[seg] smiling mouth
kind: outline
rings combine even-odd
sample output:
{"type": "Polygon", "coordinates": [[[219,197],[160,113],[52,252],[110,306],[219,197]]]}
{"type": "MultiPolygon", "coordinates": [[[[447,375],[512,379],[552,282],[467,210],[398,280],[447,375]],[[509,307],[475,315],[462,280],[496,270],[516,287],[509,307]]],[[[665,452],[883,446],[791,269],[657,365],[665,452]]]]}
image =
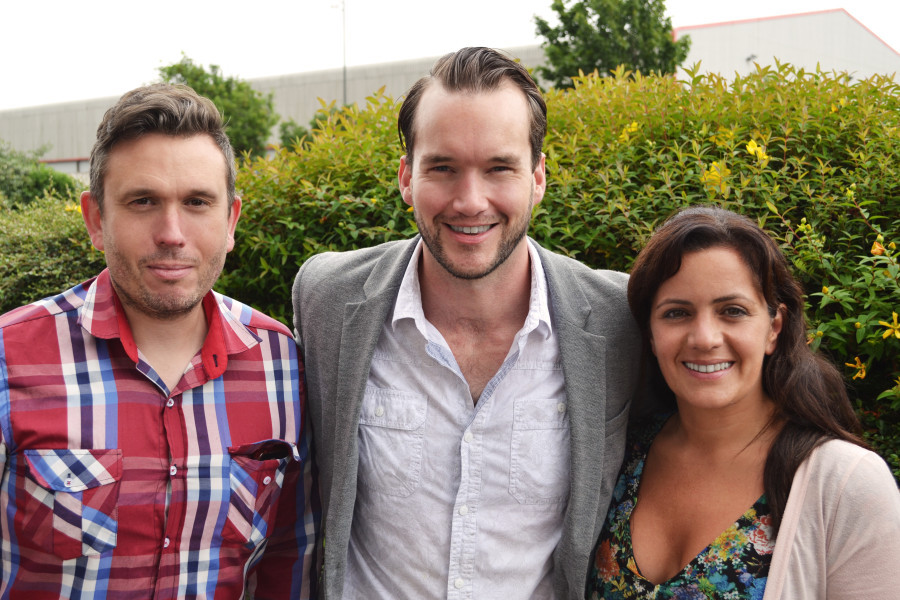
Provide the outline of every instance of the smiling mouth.
{"type": "Polygon", "coordinates": [[[474,235],[482,233],[487,231],[494,225],[486,225],[470,227],[466,226],[459,226],[449,225],[452,231],[459,233],[469,234],[474,235]]]}
{"type": "Polygon", "coordinates": [[[735,363],[732,361],[728,362],[722,362],[720,363],[703,365],[694,363],[686,362],[682,363],[690,370],[701,373],[712,373],[725,370],[731,367],[735,363]]]}

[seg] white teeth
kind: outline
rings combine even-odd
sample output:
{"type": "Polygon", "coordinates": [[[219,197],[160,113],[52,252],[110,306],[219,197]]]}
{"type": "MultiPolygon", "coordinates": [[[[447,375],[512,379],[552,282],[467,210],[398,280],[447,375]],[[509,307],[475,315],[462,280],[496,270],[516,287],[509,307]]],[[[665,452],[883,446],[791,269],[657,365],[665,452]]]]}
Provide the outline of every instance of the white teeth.
{"type": "Polygon", "coordinates": [[[684,362],[685,366],[690,369],[702,373],[711,373],[727,369],[734,363],[732,362],[725,362],[714,364],[702,365],[694,363],[684,362]]]}
{"type": "Polygon", "coordinates": [[[450,225],[451,229],[454,231],[469,234],[476,234],[484,232],[490,229],[492,225],[486,225],[474,227],[464,227],[454,226],[450,225]]]}

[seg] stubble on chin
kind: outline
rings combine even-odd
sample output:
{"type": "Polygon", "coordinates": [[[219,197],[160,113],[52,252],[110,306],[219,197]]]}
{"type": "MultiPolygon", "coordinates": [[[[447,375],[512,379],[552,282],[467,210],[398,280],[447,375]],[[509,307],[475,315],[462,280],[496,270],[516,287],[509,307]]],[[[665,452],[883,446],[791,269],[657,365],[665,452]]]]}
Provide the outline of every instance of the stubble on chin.
{"type": "Polygon", "coordinates": [[[143,266],[161,258],[157,256],[145,258],[138,262],[139,266],[132,268],[113,248],[106,251],[107,262],[110,272],[110,280],[117,295],[124,306],[159,321],[172,321],[177,320],[190,313],[200,304],[203,298],[211,289],[223,268],[226,254],[224,250],[207,264],[198,264],[198,285],[191,290],[182,290],[176,281],[160,283],[165,287],[160,291],[153,291],[144,284],[141,277],[143,266]],[[121,274],[123,281],[118,281],[121,274]]]}
{"type": "MultiPolygon", "coordinates": [[[[443,229],[443,224],[435,221],[434,228],[430,229],[422,222],[417,211],[414,213],[417,226],[426,247],[437,263],[448,273],[455,278],[465,280],[475,280],[487,277],[506,262],[526,236],[530,222],[530,209],[525,219],[516,224],[514,230],[507,230],[507,235],[502,239],[495,255],[487,267],[479,270],[464,270],[450,259],[440,238],[440,233],[443,229]]],[[[474,254],[477,250],[472,248],[470,253],[474,254]]],[[[505,225],[509,226],[509,221],[505,221],[505,225]]]]}

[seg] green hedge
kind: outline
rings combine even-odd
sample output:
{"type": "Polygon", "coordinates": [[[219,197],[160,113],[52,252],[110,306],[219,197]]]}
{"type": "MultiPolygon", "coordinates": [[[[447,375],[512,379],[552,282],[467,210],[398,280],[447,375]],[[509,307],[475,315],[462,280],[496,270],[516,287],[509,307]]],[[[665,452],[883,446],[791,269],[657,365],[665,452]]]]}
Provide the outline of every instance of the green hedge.
{"type": "Polygon", "coordinates": [[[65,198],[49,195],[29,202],[28,207],[17,211],[0,210],[0,313],[47,296],[55,294],[97,274],[105,265],[102,253],[93,249],[82,219],[77,197],[65,198]]]}
{"type": "Polygon", "coordinates": [[[36,199],[42,197],[47,193],[62,195],[70,194],[80,188],[80,183],[74,178],[38,161],[45,148],[32,152],[20,152],[15,150],[7,143],[0,139],[0,210],[23,208],[36,199]]]}
{"type": "MultiPolygon", "coordinates": [[[[831,356],[843,368],[868,437],[900,477],[900,328],[893,314],[900,311],[897,246],[900,241],[900,129],[900,87],[880,76],[858,81],[841,74],[803,71],[782,63],[730,81],[689,72],[686,81],[619,71],[610,77],[577,77],[575,89],[548,91],[549,129],[545,147],[549,184],[544,201],[535,208],[531,234],[544,245],[598,267],[627,270],[654,227],[681,206],[712,201],[753,217],[779,240],[807,291],[811,346],[831,356]]],[[[230,253],[218,288],[290,323],[290,284],[299,265],[316,252],[363,247],[414,234],[413,217],[397,192],[396,171],[400,153],[396,132],[397,102],[378,91],[361,108],[349,107],[327,117],[303,147],[278,149],[274,156],[244,165],[237,176],[245,207],[234,252],[230,253]]],[[[63,287],[55,283],[43,295],[63,287]]]]}

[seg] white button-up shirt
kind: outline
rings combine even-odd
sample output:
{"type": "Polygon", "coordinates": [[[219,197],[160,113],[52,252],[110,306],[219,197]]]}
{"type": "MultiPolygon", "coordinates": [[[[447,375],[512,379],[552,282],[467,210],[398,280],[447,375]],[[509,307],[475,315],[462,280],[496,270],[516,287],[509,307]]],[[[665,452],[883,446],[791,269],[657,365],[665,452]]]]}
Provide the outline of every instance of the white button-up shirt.
{"type": "Polygon", "coordinates": [[[360,417],[358,485],[344,588],[344,598],[552,599],[552,553],[559,541],[569,488],[569,429],[564,380],[556,335],[551,323],[546,281],[539,256],[529,242],[532,278],[529,312],[504,361],[475,404],[466,381],[443,335],[424,317],[417,270],[422,248],[421,241],[406,271],[392,315],[386,321],[374,354],[360,417]]]}

